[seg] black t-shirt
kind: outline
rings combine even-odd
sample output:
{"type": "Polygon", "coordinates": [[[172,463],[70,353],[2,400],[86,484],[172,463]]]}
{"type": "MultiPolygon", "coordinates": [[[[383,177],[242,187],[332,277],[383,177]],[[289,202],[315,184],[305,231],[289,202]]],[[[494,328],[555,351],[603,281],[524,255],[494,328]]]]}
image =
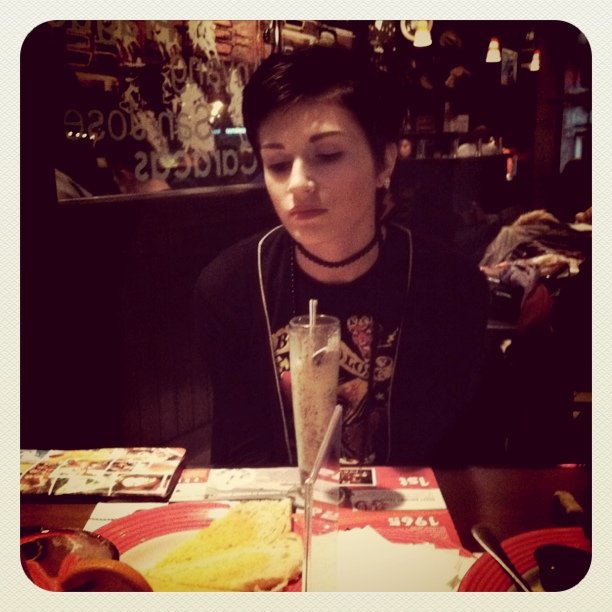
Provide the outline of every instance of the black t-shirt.
{"type": "MultiPolygon", "coordinates": [[[[389,402],[391,383],[397,358],[398,339],[409,279],[410,259],[407,236],[395,232],[384,242],[379,258],[371,269],[359,278],[349,283],[327,284],[316,281],[297,266],[291,251],[292,245],[287,240],[286,263],[277,269],[278,278],[272,280],[272,286],[281,287],[270,297],[271,324],[275,357],[278,376],[289,370],[288,323],[291,317],[308,313],[309,299],[318,299],[318,312],[335,316],[340,320],[342,337],[338,393],[338,402],[343,406],[342,460],[346,463],[372,463],[386,455],[388,444],[389,402]],[[287,278],[291,279],[288,287],[281,285],[287,278]],[[287,264],[290,268],[288,277],[283,270],[287,264]]],[[[286,409],[290,410],[290,402],[285,400],[286,409]]]]}
{"type": "Polygon", "coordinates": [[[203,361],[201,373],[211,381],[214,403],[212,459],[216,466],[286,465],[295,462],[293,421],[289,398],[283,398],[279,374],[289,367],[286,327],[293,314],[306,314],[311,297],[319,301],[319,312],[335,315],[342,321],[343,357],[339,390],[345,409],[344,457],[373,461],[377,464],[412,465],[460,465],[473,456],[471,409],[481,372],[488,297],[486,280],[477,268],[438,242],[390,224],[380,258],[369,272],[352,283],[337,285],[319,284],[295,268],[292,282],[290,236],[280,227],[232,246],[207,266],[200,275],[194,296],[196,335],[203,361]],[[369,387],[372,344],[375,348],[374,387],[369,387]]]}

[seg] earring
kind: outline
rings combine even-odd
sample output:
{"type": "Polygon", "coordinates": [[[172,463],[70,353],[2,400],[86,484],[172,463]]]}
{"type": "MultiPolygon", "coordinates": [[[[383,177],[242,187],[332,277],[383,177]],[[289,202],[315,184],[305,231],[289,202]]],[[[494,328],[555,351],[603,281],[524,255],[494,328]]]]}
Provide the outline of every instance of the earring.
{"type": "Polygon", "coordinates": [[[389,190],[390,186],[390,177],[386,177],[384,180],[383,186],[385,190],[389,190]]]}

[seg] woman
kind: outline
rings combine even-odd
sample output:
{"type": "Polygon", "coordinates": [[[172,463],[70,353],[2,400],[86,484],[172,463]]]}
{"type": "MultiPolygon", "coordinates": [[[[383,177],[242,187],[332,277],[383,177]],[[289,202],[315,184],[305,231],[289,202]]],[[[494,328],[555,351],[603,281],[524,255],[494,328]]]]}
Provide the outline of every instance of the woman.
{"type": "Polygon", "coordinates": [[[308,312],[308,299],[317,298],[320,312],[338,316],[343,331],[338,400],[343,406],[343,460],[347,463],[435,464],[455,458],[462,441],[456,434],[472,396],[482,348],[485,323],[486,286],[480,273],[437,245],[416,238],[408,229],[382,222],[382,202],[397,155],[396,141],[403,110],[386,76],[360,63],[352,53],[334,48],[314,47],[288,55],[273,55],[263,62],[244,89],[243,113],[248,136],[263,168],[265,186],[282,225],[227,249],[201,273],[196,290],[196,318],[198,337],[213,385],[214,397],[212,460],[215,465],[285,465],[296,461],[290,394],[284,388],[289,368],[287,329],[291,317],[308,312]]]}

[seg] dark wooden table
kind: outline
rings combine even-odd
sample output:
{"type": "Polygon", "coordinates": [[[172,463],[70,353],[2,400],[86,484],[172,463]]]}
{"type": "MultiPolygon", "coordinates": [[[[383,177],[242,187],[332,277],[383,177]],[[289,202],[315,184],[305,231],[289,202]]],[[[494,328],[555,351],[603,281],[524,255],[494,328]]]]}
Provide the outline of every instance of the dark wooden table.
{"type": "Polygon", "coordinates": [[[472,537],[470,530],[473,525],[480,522],[488,524],[501,540],[526,531],[559,526],[559,519],[555,512],[555,491],[560,490],[569,491],[590,516],[591,508],[591,470],[585,467],[573,466],[548,468],[488,468],[476,467],[464,469],[435,471],[442,492],[462,542],[467,549],[477,551],[482,549],[472,537]]]}
{"type": "MultiPolygon", "coordinates": [[[[569,491],[588,513],[591,509],[591,471],[587,467],[567,467],[549,468],[497,468],[475,467],[464,469],[436,469],[435,474],[462,542],[467,549],[477,551],[481,549],[471,536],[470,529],[477,522],[486,522],[502,540],[518,533],[559,525],[554,512],[554,493],[558,490],[569,491]]],[[[21,526],[43,525],[54,528],[83,528],[94,507],[93,503],[37,503],[21,503],[21,526]]]]}

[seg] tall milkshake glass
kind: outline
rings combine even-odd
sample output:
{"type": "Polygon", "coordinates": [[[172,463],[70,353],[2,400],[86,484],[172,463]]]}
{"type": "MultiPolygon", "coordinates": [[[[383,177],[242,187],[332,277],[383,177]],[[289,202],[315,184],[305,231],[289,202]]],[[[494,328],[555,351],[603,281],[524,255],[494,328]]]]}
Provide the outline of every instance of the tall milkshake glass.
{"type": "Polygon", "coordinates": [[[306,315],[295,317],[289,322],[289,344],[292,398],[299,472],[302,485],[311,472],[320,446],[336,405],[340,350],[340,324],[337,318],[322,314],[311,317],[306,315]]]}

